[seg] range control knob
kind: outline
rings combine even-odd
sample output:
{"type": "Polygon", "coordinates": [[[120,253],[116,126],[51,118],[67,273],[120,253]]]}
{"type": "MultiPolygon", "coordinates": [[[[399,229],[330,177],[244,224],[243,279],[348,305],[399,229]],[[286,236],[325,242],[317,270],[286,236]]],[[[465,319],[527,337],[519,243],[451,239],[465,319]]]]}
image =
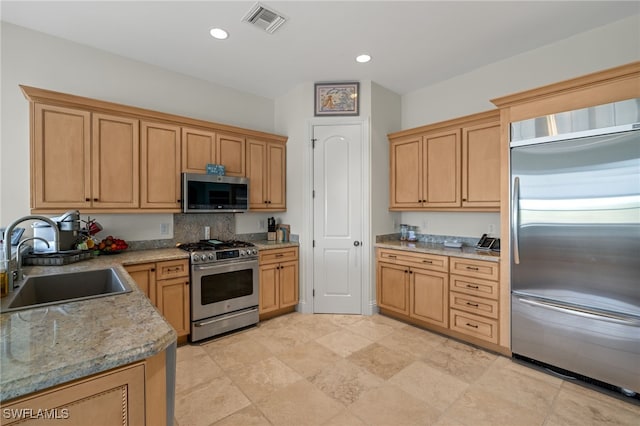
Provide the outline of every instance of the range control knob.
{"type": "Polygon", "coordinates": [[[193,256],[192,254],[192,260],[195,264],[196,263],[200,260],[199,259],[198,255],[194,254],[193,256]]]}
{"type": "Polygon", "coordinates": [[[252,255],[257,255],[258,253],[257,249],[252,249],[251,252],[252,255]]]}
{"type": "Polygon", "coordinates": [[[240,256],[245,256],[247,253],[246,254],[245,250],[240,250],[239,253],[240,256]]]}
{"type": "Polygon", "coordinates": [[[208,259],[211,261],[217,260],[216,259],[216,258],[214,254],[212,253],[208,255],[208,259]]]}

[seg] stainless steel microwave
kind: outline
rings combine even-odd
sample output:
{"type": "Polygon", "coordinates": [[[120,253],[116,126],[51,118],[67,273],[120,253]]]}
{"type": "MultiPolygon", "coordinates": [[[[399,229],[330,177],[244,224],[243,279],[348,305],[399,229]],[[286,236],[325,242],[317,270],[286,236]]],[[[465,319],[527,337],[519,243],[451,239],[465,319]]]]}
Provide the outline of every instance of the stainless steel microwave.
{"type": "Polygon", "coordinates": [[[248,196],[249,192],[248,185],[249,179],[242,177],[235,177],[205,174],[182,173],[182,211],[185,213],[207,213],[236,212],[244,212],[248,210],[248,196]]]}

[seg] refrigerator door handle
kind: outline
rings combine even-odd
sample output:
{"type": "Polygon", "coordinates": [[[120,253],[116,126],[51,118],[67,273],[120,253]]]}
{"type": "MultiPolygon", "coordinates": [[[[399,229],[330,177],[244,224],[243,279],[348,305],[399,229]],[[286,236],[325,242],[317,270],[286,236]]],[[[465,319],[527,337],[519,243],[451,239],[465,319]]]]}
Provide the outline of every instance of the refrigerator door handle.
{"type": "Polygon", "coordinates": [[[512,201],[512,225],[513,247],[513,260],[515,264],[520,264],[519,247],[519,239],[518,232],[520,224],[519,200],[520,196],[520,186],[519,177],[515,177],[513,182],[512,201]]]}
{"type": "Polygon", "coordinates": [[[623,316],[599,311],[581,307],[581,308],[572,307],[545,301],[539,301],[521,297],[518,297],[518,301],[531,306],[545,308],[582,317],[615,323],[629,326],[640,327],[640,320],[635,319],[623,316]]]}

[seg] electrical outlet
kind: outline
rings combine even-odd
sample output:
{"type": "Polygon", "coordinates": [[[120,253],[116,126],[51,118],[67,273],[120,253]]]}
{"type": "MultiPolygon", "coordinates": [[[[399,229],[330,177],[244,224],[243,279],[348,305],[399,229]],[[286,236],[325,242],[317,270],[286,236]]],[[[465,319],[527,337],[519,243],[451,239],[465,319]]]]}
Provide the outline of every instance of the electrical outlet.
{"type": "Polygon", "coordinates": [[[265,221],[266,220],[262,219],[260,220],[259,221],[259,229],[262,230],[266,229],[265,221]]]}
{"type": "Polygon", "coordinates": [[[163,235],[169,235],[169,223],[161,223],[160,228],[160,234],[163,235]]]}
{"type": "Polygon", "coordinates": [[[489,226],[488,224],[488,229],[487,233],[490,235],[494,235],[495,233],[495,226],[494,224],[490,224],[489,226]]]}
{"type": "Polygon", "coordinates": [[[424,219],[422,221],[422,230],[421,228],[422,233],[426,233],[427,229],[427,221],[428,220],[424,219]]]}

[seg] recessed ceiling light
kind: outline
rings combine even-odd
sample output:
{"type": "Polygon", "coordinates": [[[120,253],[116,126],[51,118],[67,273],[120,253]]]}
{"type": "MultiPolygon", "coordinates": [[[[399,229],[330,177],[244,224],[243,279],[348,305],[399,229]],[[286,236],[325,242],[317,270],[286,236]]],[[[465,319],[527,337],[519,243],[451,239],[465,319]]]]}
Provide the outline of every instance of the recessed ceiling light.
{"type": "Polygon", "coordinates": [[[356,57],[356,61],[360,63],[366,63],[370,61],[371,60],[371,56],[367,54],[362,54],[356,57]]]}
{"type": "Polygon", "coordinates": [[[210,35],[215,38],[221,40],[228,38],[228,32],[220,28],[214,28],[210,30],[210,35]]]}

